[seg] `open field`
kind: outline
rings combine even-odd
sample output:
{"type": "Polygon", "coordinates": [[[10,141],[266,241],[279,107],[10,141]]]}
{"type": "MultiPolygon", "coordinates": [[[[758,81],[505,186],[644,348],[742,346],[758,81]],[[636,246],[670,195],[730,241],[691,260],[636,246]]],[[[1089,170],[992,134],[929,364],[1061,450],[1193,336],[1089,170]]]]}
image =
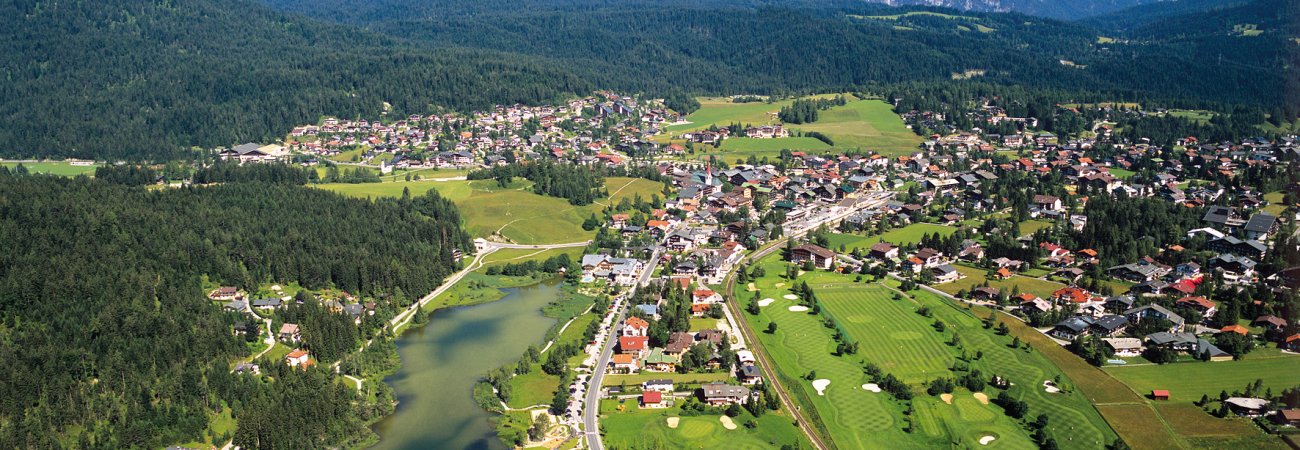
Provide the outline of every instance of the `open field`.
{"type": "Polygon", "coordinates": [[[673,380],[674,384],[702,384],[715,381],[723,381],[731,379],[731,374],[723,372],[705,373],[688,373],[684,374],[672,373],[643,372],[635,374],[608,374],[602,379],[603,386],[620,386],[635,387],[648,380],[663,379],[673,380]]]}
{"type": "Polygon", "coordinates": [[[93,176],[96,169],[97,165],[83,166],[79,165],[75,166],[70,163],[62,161],[44,161],[42,162],[21,163],[13,162],[0,162],[0,166],[3,166],[13,170],[20,164],[24,166],[30,173],[37,174],[46,174],[71,177],[78,175],[82,175],[93,176]]]}
{"type": "Polygon", "coordinates": [[[652,195],[661,194],[662,184],[653,181],[636,178],[608,178],[605,185],[611,196],[591,205],[575,206],[563,199],[535,194],[531,190],[531,181],[517,180],[507,188],[500,188],[494,180],[423,181],[350,184],[321,184],[321,188],[356,197],[400,196],[404,190],[409,188],[413,196],[422,195],[430,189],[437,189],[440,194],[456,203],[460,208],[466,229],[475,237],[487,237],[496,234],[516,243],[531,244],[573,242],[590,239],[596,232],[583,230],[580,224],[592,214],[599,212],[607,205],[613,205],[625,198],[632,199],[638,194],[648,201],[652,195]]]}
{"type": "Polygon", "coordinates": [[[1017,295],[1023,292],[1027,292],[1045,299],[1049,298],[1051,293],[1065,286],[1065,284],[1017,275],[1005,280],[991,279],[986,278],[987,270],[960,264],[952,265],[966,277],[953,282],[935,285],[935,288],[946,293],[954,295],[962,290],[970,291],[987,281],[990,287],[1007,289],[1009,295],[1017,295]]]}
{"type": "Polygon", "coordinates": [[[1165,389],[1171,392],[1171,403],[1188,403],[1199,400],[1202,394],[1217,398],[1222,390],[1231,394],[1234,390],[1243,390],[1246,385],[1258,379],[1263,379],[1263,388],[1270,388],[1277,393],[1300,384],[1300,356],[1276,353],[1272,356],[1257,356],[1252,353],[1239,361],[1217,362],[1190,362],[1160,365],[1130,366],[1110,366],[1103,370],[1126,384],[1139,394],[1146,394],[1155,389],[1165,389]]]}
{"type": "MultiPolygon", "coordinates": [[[[924,291],[915,293],[913,298],[893,299],[894,291],[884,285],[853,283],[849,277],[826,272],[810,272],[799,277],[813,288],[825,309],[860,346],[858,355],[836,356],[832,330],[824,327],[820,316],[787,310],[795,302],[783,298],[788,286],[776,287],[777,283],[791,283],[780,277],[784,263],[772,255],[758,262],[771,275],[755,281],[760,296],[778,299],[747,322],[757,330],[765,330],[770,321],[778,324],[775,334],[756,333],[797,402],[819,422],[840,448],[903,448],[968,447],[984,436],[997,436],[989,448],[1035,448],[1027,432],[997,407],[979,404],[969,392],[959,388],[951,405],[923,393],[923,385],[931,379],[957,375],[950,368],[958,364],[980,369],[984,374],[998,374],[1014,381],[1010,393],[1030,404],[1031,414],[1046,413],[1053,419],[1048,431],[1063,448],[1095,448],[1114,439],[1114,434],[1081,393],[1047,394],[1037,386],[1061,373],[1048,360],[1034,353],[1008,347],[1011,336],[995,336],[972,314],[924,291]],[[898,402],[888,395],[871,393],[859,387],[867,381],[861,370],[862,361],[871,362],[913,386],[915,414],[907,420],[898,402]],[[816,378],[831,380],[823,396],[817,395],[803,375],[816,370],[816,378]],[[937,318],[949,326],[945,332],[937,332],[931,325],[937,318]],[[961,346],[948,345],[955,331],[963,337],[961,346]],[[980,352],[981,359],[960,360],[963,350],[968,356],[980,352]],[[900,432],[909,419],[914,424],[912,433],[900,432]],[[920,316],[919,307],[926,306],[934,317],[920,316]]],[[[995,397],[997,389],[987,388],[985,392],[995,397]]]]}
{"type": "Polygon", "coordinates": [[[513,377],[510,381],[511,398],[507,404],[512,408],[525,408],[536,405],[549,405],[553,398],[555,391],[559,386],[559,377],[547,374],[541,370],[541,364],[533,364],[529,373],[513,377]]]}
{"type": "Polygon", "coordinates": [[[1285,213],[1287,206],[1284,202],[1285,197],[1283,193],[1279,191],[1275,192],[1271,192],[1264,195],[1264,199],[1270,204],[1262,208],[1263,211],[1275,216],[1280,217],[1285,213]]]}
{"type": "Polygon", "coordinates": [[[742,137],[732,137],[724,141],[721,148],[728,157],[733,156],[740,152],[755,152],[756,157],[760,157],[758,152],[770,152],[774,155],[779,155],[779,151],[783,149],[798,150],[823,150],[831,148],[825,142],[811,137],[794,137],[766,139],[742,137]]]}
{"type": "Polygon", "coordinates": [[[956,228],[950,226],[926,223],[914,223],[901,228],[890,230],[882,234],[865,236],[858,234],[851,234],[833,233],[829,235],[831,249],[839,249],[840,245],[844,245],[849,250],[856,248],[868,249],[882,239],[887,242],[897,245],[903,245],[916,243],[920,241],[924,235],[937,233],[943,236],[948,236],[955,232],[956,228]]]}
{"type": "MultiPolygon", "coordinates": [[[[818,122],[803,124],[788,124],[787,128],[804,132],[815,131],[825,134],[833,140],[836,148],[868,148],[889,155],[910,154],[924,140],[907,128],[898,115],[893,112],[889,104],[877,99],[851,99],[847,104],[820,111],[818,122]]],[[[700,98],[701,108],[683,119],[691,123],[668,126],[665,130],[674,135],[689,131],[705,129],[711,126],[725,127],[734,123],[756,125],[779,123],[774,113],[793,102],[789,100],[777,102],[732,103],[727,98],[700,98]]],[[[825,144],[812,138],[752,139],[733,137],[724,142],[721,152],[712,152],[732,159],[732,151],[766,151],[775,153],[783,148],[810,150],[826,148],[825,144]]],[[[813,97],[832,97],[832,93],[813,97]]],[[[697,147],[697,156],[702,154],[697,147]]]]}
{"type": "Polygon", "coordinates": [[[1027,220],[1019,224],[1020,231],[1022,235],[1031,235],[1039,230],[1050,227],[1054,224],[1046,220],[1041,220],[1033,219],[1031,220],[1027,220]]]}
{"type": "Polygon", "coordinates": [[[636,399],[628,399],[620,405],[617,400],[602,400],[601,405],[601,428],[605,433],[605,443],[611,448],[682,448],[705,449],[770,449],[788,445],[809,449],[811,445],[789,418],[778,413],[770,413],[756,419],[746,411],[732,420],[739,426],[731,430],[725,428],[720,421],[720,415],[681,416],[681,408],[653,409],[642,410],[638,407],[636,399]],[[669,427],[666,420],[670,417],[678,417],[679,421],[676,428],[669,427]],[[754,420],[757,426],[752,429],[741,424],[754,420]],[[623,405],[623,412],[617,409],[623,405]]]}
{"type": "Polygon", "coordinates": [[[880,100],[868,99],[851,101],[843,106],[837,106],[820,112],[818,121],[810,124],[790,125],[791,129],[803,131],[816,131],[831,137],[837,147],[865,148],[878,151],[887,156],[903,155],[915,152],[923,139],[907,128],[898,115],[893,112],[890,105],[880,100]]]}

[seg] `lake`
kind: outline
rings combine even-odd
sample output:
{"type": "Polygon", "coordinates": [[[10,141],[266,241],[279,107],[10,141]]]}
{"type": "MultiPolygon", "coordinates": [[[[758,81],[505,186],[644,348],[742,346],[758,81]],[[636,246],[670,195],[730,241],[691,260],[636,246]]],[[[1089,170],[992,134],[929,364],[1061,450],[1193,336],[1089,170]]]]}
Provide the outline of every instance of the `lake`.
{"type": "Polygon", "coordinates": [[[541,308],[561,295],[560,282],[556,280],[527,287],[504,289],[507,295],[500,300],[479,305],[452,308],[435,311],[425,327],[408,330],[396,343],[402,364],[400,371],[384,380],[393,386],[399,402],[395,413],[376,424],[374,428],[382,439],[375,449],[505,449],[489,420],[492,414],[481,409],[472,398],[472,388],[480,377],[492,369],[517,361],[530,344],[539,344],[555,320],[542,315],[541,308]]]}

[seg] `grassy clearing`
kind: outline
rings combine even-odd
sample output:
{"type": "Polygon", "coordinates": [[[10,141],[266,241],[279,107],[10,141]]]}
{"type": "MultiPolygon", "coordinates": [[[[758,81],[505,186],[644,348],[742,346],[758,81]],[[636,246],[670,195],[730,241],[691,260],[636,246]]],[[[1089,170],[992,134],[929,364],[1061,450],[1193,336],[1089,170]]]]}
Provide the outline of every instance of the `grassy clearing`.
{"type": "Polygon", "coordinates": [[[992,287],[1006,289],[1010,295],[1016,295],[1023,292],[1027,292],[1045,299],[1050,297],[1051,293],[1065,286],[1065,284],[1017,275],[1005,280],[987,279],[987,270],[959,264],[953,266],[966,277],[953,282],[933,286],[937,289],[949,294],[954,295],[963,289],[969,291],[987,282],[992,287]]]}
{"type": "Polygon", "coordinates": [[[423,181],[352,184],[323,184],[318,187],[351,196],[367,198],[400,196],[405,188],[414,196],[422,195],[433,188],[459,206],[467,229],[475,237],[486,237],[497,234],[516,243],[529,244],[572,242],[590,239],[595,232],[581,229],[581,223],[591,215],[626,198],[630,200],[639,195],[648,201],[653,195],[662,193],[662,184],[653,181],[637,178],[610,178],[605,181],[610,197],[591,205],[575,206],[563,199],[535,194],[531,190],[531,182],[519,179],[506,188],[499,187],[494,180],[423,181]]]}
{"type": "Polygon", "coordinates": [[[1027,220],[1019,224],[1022,235],[1031,235],[1039,230],[1053,226],[1053,222],[1044,220],[1027,220]]]}
{"type": "Polygon", "coordinates": [[[747,151],[770,152],[778,154],[781,149],[799,150],[821,150],[831,148],[825,142],[811,137],[793,137],[765,139],[742,137],[733,137],[724,141],[721,149],[729,155],[735,151],[747,151]]]}
{"type": "Polygon", "coordinates": [[[1132,366],[1111,366],[1103,370],[1131,387],[1136,392],[1145,394],[1155,389],[1170,389],[1172,403],[1189,403],[1199,400],[1202,395],[1217,397],[1221,391],[1243,390],[1246,385],[1262,378],[1264,388],[1271,388],[1276,394],[1285,388],[1294,387],[1298,381],[1297,376],[1300,372],[1300,356],[1275,353],[1274,356],[1262,357],[1247,356],[1245,360],[1226,362],[1191,362],[1160,365],[1132,366]]]}
{"type": "Polygon", "coordinates": [[[1275,216],[1280,217],[1286,212],[1287,206],[1284,202],[1284,194],[1279,191],[1277,192],[1271,192],[1264,195],[1264,199],[1270,204],[1262,208],[1263,211],[1275,216]]]}
{"type": "Polygon", "coordinates": [[[1136,172],[1130,170],[1124,169],[1112,168],[1107,171],[1113,176],[1122,179],[1129,179],[1134,176],[1136,172]]]}
{"type": "Polygon", "coordinates": [[[894,113],[890,105],[881,100],[864,99],[851,101],[845,105],[831,108],[820,113],[818,121],[810,124],[790,125],[791,129],[820,132],[829,136],[835,143],[835,147],[865,148],[878,151],[888,156],[909,154],[916,151],[923,139],[907,128],[898,115],[894,113]]]}
{"type": "Polygon", "coordinates": [[[925,223],[915,223],[904,227],[890,230],[882,234],[865,236],[853,234],[832,233],[829,237],[831,248],[839,249],[842,244],[849,250],[856,248],[868,249],[882,239],[887,242],[897,245],[913,244],[919,242],[924,235],[937,233],[945,237],[954,233],[957,229],[951,226],[925,223]]]}
{"type": "Polygon", "coordinates": [[[13,171],[20,164],[24,166],[30,173],[37,174],[45,174],[70,177],[81,175],[93,176],[96,169],[97,165],[84,166],[80,165],[72,165],[71,163],[62,161],[46,161],[42,162],[27,163],[7,162],[0,162],[0,166],[6,167],[13,171]]]}
{"type": "Polygon", "coordinates": [[[542,371],[540,364],[533,364],[531,371],[527,374],[515,376],[510,381],[512,397],[506,404],[512,408],[524,408],[536,405],[548,405],[552,401],[554,393],[559,386],[559,377],[550,375],[542,371]]]}
{"type": "Polygon", "coordinates": [[[1186,448],[1185,443],[1168,428],[1157,413],[1148,405],[1141,403],[1097,405],[1097,408],[1106,419],[1130,447],[1136,450],[1159,450],[1181,448],[1186,448]]]}
{"type": "Polygon", "coordinates": [[[979,19],[975,17],[946,14],[927,11],[911,11],[903,14],[889,15],[863,16],[859,15],[849,15],[849,17],[864,19],[887,20],[897,20],[903,17],[920,16],[930,16],[953,20],[963,20],[978,21],[979,19]]]}
{"type": "Polygon", "coordinates": [[[707,373],[688,373],[684,374],[674,373],[662,373],[647,372],[634,374],[610,374],[604,377],[602,381],[604,386],[622,386],[627,387],[638,386],[646,381],[660,379],[670,379],[676,384],[683,384],[696,385],[716,381],[725,381],[731,379],[731,374],[723,372],[707,373]]]}
{"type": "Polygon", "coordinates": [[[612,448],[682,448],[715,449],[764,449],[777,448],[783,445],[794,445],[798,448],[811,448],[810,444],[789,418],[779,414],[767,414],[756,419],[746,411],[732,420],[739,426],[733,430],[724,429],[719,415],[681,416],[680,408],[654,409],[641,410],[634,399],[630,399],[622,403],[614,400],[601,401],[601,427],[605,434],[606,445],[612,448]],[[670,428],[667,424],[668,417],[680,417],[677,428],[670,428]],[[753,420],[757,426],[750,428],[742,425],[753,420]]]}
{"type": "MultiPolygon", "coordinates": [[[[792,130],[820,132],[830,137],[838,148],[866,148],[879,151],[887,155],[908,154],[916,150],[922,139],[907,128],[898,115],[893,112],[889,104],[877,99],[851,99],[846,105],[834,107],[820,112],[818,122],[787,126],[792,130]]],[[[691,123],[669,126],[665,130],[674,135],[715,126],[724,127],[734,123],[758,125],[778,123],[775,113],[782,107],[791,104],[791,100],[770,103],[732,103],[726,98],[700,98],[701,108],[684,119],[691,123]]],[[[773,156],[782,148],[813,150],[826,148],[825,144],[812,138],[752,139],[733,137],[724,142],[721,151],[707,154],[724,154],[730,158],[733,152],[770,152],[773,156]]],[[[830,97],[834,94],[826,94],[813,97],[830,97]]]]}

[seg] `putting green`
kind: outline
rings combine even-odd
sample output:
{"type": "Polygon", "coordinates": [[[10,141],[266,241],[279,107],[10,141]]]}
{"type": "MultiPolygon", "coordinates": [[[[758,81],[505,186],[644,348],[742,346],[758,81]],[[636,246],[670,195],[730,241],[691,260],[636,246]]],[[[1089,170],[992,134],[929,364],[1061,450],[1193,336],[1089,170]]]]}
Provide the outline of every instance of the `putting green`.
{"type": "Polygon", "coordinates": [[[683,418],[677,430],[680,435],[688,439],[698,439],[712,434],[717,430],[717,426],[712,422],[717,422],[716,417],[697,417],[683,418]],[[715,419],[711,421],[706,421],[706,419],[715,419]]]}

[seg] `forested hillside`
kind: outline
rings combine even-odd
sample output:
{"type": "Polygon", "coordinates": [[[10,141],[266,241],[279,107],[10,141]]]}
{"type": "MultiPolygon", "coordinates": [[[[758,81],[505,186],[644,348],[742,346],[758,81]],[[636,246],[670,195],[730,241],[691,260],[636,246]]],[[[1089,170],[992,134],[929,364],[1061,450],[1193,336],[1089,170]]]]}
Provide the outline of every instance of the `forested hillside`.
{"type": "Polygon", "coordinates": [[[561,98],[576,92],[587,92],[594,86],[548,63],[525,57],[459,49],[414,50],[385,38],[350,27],[334,26],[276,13],[253,2],[241,0],[111,0],[76,2],[18,1],[0,3],[0,111],[0,157],[71,156],[91,158],[162,159],[175,157],[191,146],[209,147],[280,138],[294,125],[318,120],[323,115],[378,117],[384,102],[390,102],[396,111],[428,111],[435,107],[480,108],[495,104],[561,98]]]}
{"type": "Polygon", "coordinates": [[[675,89],[710,94],[829,91],[916,81],[955,83],[954,75],[963,74],[988,82],[1167,99],[1279,105],[1284,63],[1274,58],[1253,65],[1219,64],[1191,48],[1157,43],[1139,46],[1121,46],[1098,39],[1104,33],[1088,26],[1019,15],[916,8],[895,8],[853,1],[779,2],[713,0],[659,4],[573,0],[528,0],[526,8],[492,8],[493,2],[449,1],[435,4],[414,0],[262,0],[275,7],[328,20],[337,20],[435,48],[454,46],[515,52],[563,62],[582,78],[610,88],[656,92],[675,89]]]}
{"type": "Polygon", "coordinates": [[[203,275],[217,283],[253,288],[262,283],[298,283],[309,289],[332,287],[390,302],[411,301],[393,292],[426,293],[456,268],[451,250],[470,246],[454,206],[431,191],[428,197],[365,201],[299,186],[245,183],[154,191],[84,178],[15,175],[0,167],[0,327],[0,448],[153,448],[194,439],[227,404],[238,422],[237,442],[280,448],[317,448],[354,445],[370,435],[364,423],[380,415],[388,398],[364,399],[320,370],[300,371],[268,367],[277,382],[229,374],[230,364],[249,351],[231,329],[239,314],[228,315],[207,299],[200,286],[203,275]]]}
{"type": "MultiPolygon", "coordinates": [[[[1170,99],[1279,107],[1286,103],[1284,73],[1296,80],[1295,44],[1267,30],[1244,41],[1228,32],[1199,40],[1150,39],[1115,42],[1099,38],[1114,31],[1023,15],[892,7],[853,0],[667,0],[663,2],[575,0],[445,0],[261,0],[282,13],[250,0],[109,0],[86,2],[17,1],[0,4],[0,112],[0,156],[71,156],[105,159],[166,159],[189,156],[188,149],[279,139],[293,126],[315,122],[323,115],[375,118],[391,103],[390,117],[519,102],[537,103],[603,88],[674,98],[705,94],[778,94],[836,91],[882,91],[882,86],[919,81],[962,84],[961,78],[1040,89],[1060,89],[1134,99],[1170,99]]],[[[1286,0],[1256,0],[1263,5],[1283,4],[1286,0]]]]}

